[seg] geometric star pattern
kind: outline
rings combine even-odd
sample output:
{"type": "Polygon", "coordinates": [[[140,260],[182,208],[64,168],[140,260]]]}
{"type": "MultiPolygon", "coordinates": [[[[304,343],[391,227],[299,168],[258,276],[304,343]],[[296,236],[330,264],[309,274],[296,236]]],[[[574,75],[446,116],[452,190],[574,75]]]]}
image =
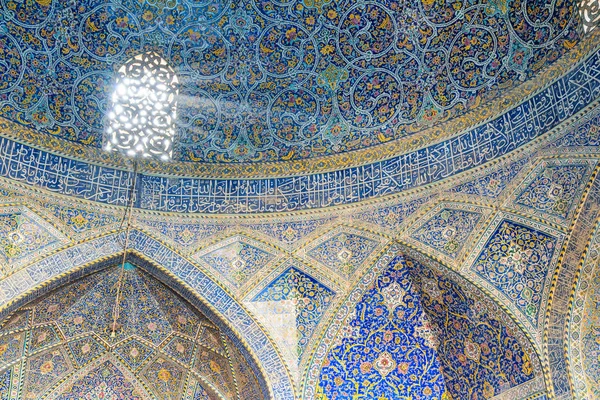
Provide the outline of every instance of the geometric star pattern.
{"type": "MultiPolygon", "coordinates": [[[[186,380],[189,373],[217,384],[204,387],[205,398],[213,400],[223,397],[241,400],[244,392],[253,393],[256,400],[264,398],[258,380],[245,357],[238,352],[234,363],[224,345],[226,341],[225,334],[189,303],[146,272],[128,262],[123,270],[119,267],[111,267],[76,280],[46,294],[21,308],[18,321],[13,317],[0,323],[0,389],[4,384],[2,370],[6,363],[24,362],[26,366],[24,375],[13,378],[10,385],[22,385],[24,399],[36,399],[45,396],[62,400],[90,399],[181,399],[188,390],[186,380]],[[117,285],[122,275],[120,310],[114,337],[111,328],[117,285]],[[206,350],[215,356],[207,357],[196,351],[198,347],[206,348],[207,340],[219,346],[219,353],[206,350]],[[21,324],[24,309],[37,317],[21,324]],[[195,367],[199,364],[207,366],[201,370],[195,367]],[[17,326],[19,331],[9,330],[17,326]]],[[[229,345],[235,348],[236,342],[228,340],[229,345]]]]}

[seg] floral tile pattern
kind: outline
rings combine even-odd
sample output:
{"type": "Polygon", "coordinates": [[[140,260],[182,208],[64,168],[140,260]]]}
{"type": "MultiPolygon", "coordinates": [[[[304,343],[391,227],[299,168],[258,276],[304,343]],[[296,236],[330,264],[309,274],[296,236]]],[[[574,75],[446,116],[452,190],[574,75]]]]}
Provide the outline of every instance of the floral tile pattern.
{"type": "Polygon", "coordinates": [[[0,208],[0,261],[5,265],[12,264],[32,255],[39,254],[45,249],[50,249],[59,245],[63,242],[63,238],[61,234],[40,218],[26,209],[17,209],[13,207],[7,208],[0,208]]]}
{"type": "Polygon", "coordinates": [[[497,198],[511,181],[514,179],[528,161],[527,159],[523,159],[504,166],[491,173],[485,175],[474,180],[453,187],[450,191],[456,193],[462,193],[482,196],[492,198],[497,198]]]}
{"type": "Polygon", "coordinates": [[[307,255],[316,260],[328,268],[349,279],[353,274],[375,250],[379,243],[372,239],[356,233],[347,232],[342,229],[340,233],[335,234],[331,237],[315,245],[310,245],[307,255]]]}
{"type": "Polygon", "coordinates": [[[181,86],[178,108],[179,160],[215,163],[266,162],[317,157],[368,147],[393,140],[448,119],[459,119],[466,111],[477,109],[561,57],[580,40],[574,2],[552,1],[548,8],[536,1],[526,6],[519,0],[489,3],[477,0],[473,5],[480,13],[460,2],[441,5],[389,1],[376,5],[365,1],[349,4],[336,0],[314,3],[298,2],[292,7],[250,0],[211,5],[187,0],[171,1],[85,1],[75,4],[48,0],[40,2],[8,1],[4,6],[14,17],[1,20],[1,45],[6,73],[0,91],[13,93],[0,97],[1,116],[31,126],[50,137],[57,136],[80,145],[101,148],[104,116],[109,107],[116,70],[134,55],[156,50],[177,72],[181,86]],[[542,29],[527,17],[546,13],[547,24],[542,29]],[[461,16],[468,21],[477,20],[477,26],[465,31],[461,16]],[[36,52],[34,60],[27,55],[36,52]]]}
{"type": "Polygon", "coordinates": [[[374,224],[380,225],[386,228],[394,230],[398,228],[407,218],[418,210],[422,206],[429,201],[432,197],[425,197],[419,199],[387,207],[379,207],[373,210],[372,210],[358,214],[356,218],[367,221],[374,224]]]}
{"type": "Polygon", "coordinates": [[[538,317],[542,304],[544,290],[555,252],[561,251],[556,247],[559,243],[556,237],[509,220],[502,220],[487,241],[482,251],[470,269],[491,284],[508,298],[515,308],[525,315],[535,327],[538,322],[538,317]]]}
{"type": "Polygon", "coordinates": [[[374,399],[381,398],[392,399],[399,398],[440,399],[446,393],[446,386],[436,355],[437,339],[420,303],[419,297],[410,281],[404,258],[398,257],[393,259],[389,266],[364,293],[356,305],[350,319],[346,323],[342,331],[338,332],[333,345],[322,362],[317,391],[317,397],[330,399],[348,399],[357,396],[374,399]]]}
{"type": "MultiPolygon", "coordinates": [[[[191,369],[214,385],[215,398],[242,399],[241,392],[253,393],[257,400],[265,398],[257,377],[260,372],[250,367],[244,352],[235,348],[241,344],[230,337],[225,347],[225,335],[205,316],[153,277],[132,264],[126,263],[125,268],[111,267],[76,280],[48,293],[24,306],[0,325],[0,373],[6,363],[25,362],[24,377],[10,380],[8,385],[23,385],[23,399],[78,399],[182,399],[186,391],[186,379],[191,369]],[[120,311],[114,336],[112,335],[113,307],[115,303],[115,290],[122,275],[120,311]],[[23,311],[34,314],[32,325],[21,323],[27,320],[23,311]],[[215,351],[209,350],[204,344],[211,344],[215,351]],[[237,358],[234,362],[230,354],[235,354],[237,358]]],[[[213,391],[206,395],[213,399],[213,391]]]]}
{"type": "Polygon", "coordinates": [[[411,237],[418,241],[439,251],[453,258],[455,258],[461,250],[466,240],[482,217],[481,213],[477,212],[448,208],[444,208],[424,223],[416,230],[412,233],[411,237]]]}
{"type": "Polygon", "coordinates": [[[550,165],[543,167],[529,184],[516,198],[515,203],[517,204],[551,216],[557,217],[562,220],[567,220],[580,198],[584,187],[588,181],[591,171],[590,165],[583,163],[569,163],[571,164],[550,165]]]}
{"type": "Polygon", "coordinates": [[[285,300],[293,300],[296,310],[296,330],[298,337],[298,343],[297,354],[300,359],[316,327],[324,313],[332,302],[335,292],[330,289],[309,275],[293,267],[286,270],[265,287],[252,301],[257,302],[269,301],[274,302],[285,300]]]}
{"type": "Polygon", "coordinates": [[[201,261],[218,271],[224,276],[236,287],[238,287],[245,283],[251,276],[270,262],[275,259],[275,255],[253,244],[243,237],[235,237],[224,241],[208,252],[198,256],[201,261]]]}
{"type": "Polygon", "coordinates": [[[525,349],[509,328],[514,322],[501,319],[503,314],[490,309],[474,290],[416,261],[410,261],[410,275],[418,290],[422,307],[437,335],[437,356],[441,366],[447,389],[454,399],[484,399],[493,397],[507,390],[533,380],[535,376],[532,349],[525,349]]]}
{"type": "Polygon", "coordinates": [[[78,379],[56,396],[54,400],[77,400],[110,399],[148,400],[148,396],[142,393],[128,380],[120,369],[116,367],[114,363],[110,361],[106,361],[78,379]]]}
{"type": "Polygon", "coordinates": [[[121,218],[113,216],[95,212],[88,211],[81,209],[50,203],[44,203],[43,207],[77,233],[81,233],[93,229],[115,224],[119,222],[121,218]]]}

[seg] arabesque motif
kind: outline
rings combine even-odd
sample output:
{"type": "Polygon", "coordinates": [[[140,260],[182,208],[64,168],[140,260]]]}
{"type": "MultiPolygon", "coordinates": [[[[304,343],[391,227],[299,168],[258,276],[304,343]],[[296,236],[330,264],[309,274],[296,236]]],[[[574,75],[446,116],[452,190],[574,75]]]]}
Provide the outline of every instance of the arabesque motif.
{"type": "Polygon", "coordinates": [[[6,0],[0,15],[0,49],[2,81],[0,88],[0,115],[51,135],[100,148],[116,71],[134,56],[155,51],[171,65],[180,79],[177,128],[179,137],[177,160],[228,163],[304,159],[368,147],[403,137],[437,123],[455,118],[527,79],[558,58],[579,42],[577,9],[574,1],[519,0],[488,2],[394,0],[349,2],[344,0],[275,2],[268,0],[230,0],[219,3],[184,0],[73,2],[6,0]]]}

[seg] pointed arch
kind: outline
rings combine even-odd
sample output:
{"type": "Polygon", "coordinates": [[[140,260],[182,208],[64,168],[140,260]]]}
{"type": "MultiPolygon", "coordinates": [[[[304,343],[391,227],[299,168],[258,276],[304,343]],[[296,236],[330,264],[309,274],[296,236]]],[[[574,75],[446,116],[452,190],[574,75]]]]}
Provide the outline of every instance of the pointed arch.
{"type": "MultiPolygon", "coordinates": [[[[235,342],[242,344],[239,348],[244,352],[254,369],[258,371],[261,387],[270,394],[270,398],[282,399],[295,399],[293,386],[288,370],[276,347],[259,324],[225,289],[197,268],[189,261],[159,241],[138,230],[132,230],[130,240],[130,254],[129,259],[183,297],[211,319],[235,342]]],[[[66,283],[118,263],[118,258],[122,250],[121,244],[122,234],[112,233],[58,251],[12,275],[0,283],[0,319],[4,317],[26,303],[66,283]]]]}

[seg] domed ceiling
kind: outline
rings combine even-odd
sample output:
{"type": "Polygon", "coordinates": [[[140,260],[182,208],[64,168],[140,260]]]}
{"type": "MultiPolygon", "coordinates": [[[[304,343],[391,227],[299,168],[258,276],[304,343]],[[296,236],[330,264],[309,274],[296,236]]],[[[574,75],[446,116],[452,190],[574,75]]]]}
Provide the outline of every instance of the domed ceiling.
{"type": "MultiPolygon", "coordinates": [[[[283,2],[264,0],[229,0],[218,2],[195,0],[133,0],[111,1],[5,0],[0,15],[0,116],[52,137],[100,150],[116,72],[130,58],[147,51],[158,52],[175,70],[179,80],[176,160],[206,163],[253,163],[307,159],[367,148],[410,136],[439,123],[462,118],[467,111],[474,110],[547,67],[579,42],[577,9],[572,0],[561,1],[487,0],[350,2],[342,0],[298,0],[283,2]]],[[[45,145],[62,148],[50,140],[45,145]]]]}
{"type": "Polygon", "coordinates": [[[128,398],[225,399],[328,400],[358,397],[383,398],[530,400],[599,398],[600,327],[600,28],[581,30],[578,5],[572,0],[374,1],[303,0],[279,1],[122,0],[118,1],[0,0],[0,381],[0,399],[19,400],[42,393],[43,398],[73,398],[77,392],[128,398]],[[157,54],[177,73],[177,139],[173,162],[141,161],[134,170],[119,153],[101,150],[116,76],[129,61],[157,54]],[[125,272],[126,287],[117,339],[107,332],[119,269],[114,267],[125,251],[131,264],[125,272]]]}
{"type": "Polygon", "coordinates": [[[125,264],[117,330],[114,338],[111,333],[116,292],[121,268],[113,267],[71,283],[25,306],[1,323],[0,330],[0,398],[45,399],[197,399],[201,400],[240,399],[258,400],[264,398],[254,372],[232,340],[226,336],[206,317],[153,277],[130,264],[125,264]]]}

